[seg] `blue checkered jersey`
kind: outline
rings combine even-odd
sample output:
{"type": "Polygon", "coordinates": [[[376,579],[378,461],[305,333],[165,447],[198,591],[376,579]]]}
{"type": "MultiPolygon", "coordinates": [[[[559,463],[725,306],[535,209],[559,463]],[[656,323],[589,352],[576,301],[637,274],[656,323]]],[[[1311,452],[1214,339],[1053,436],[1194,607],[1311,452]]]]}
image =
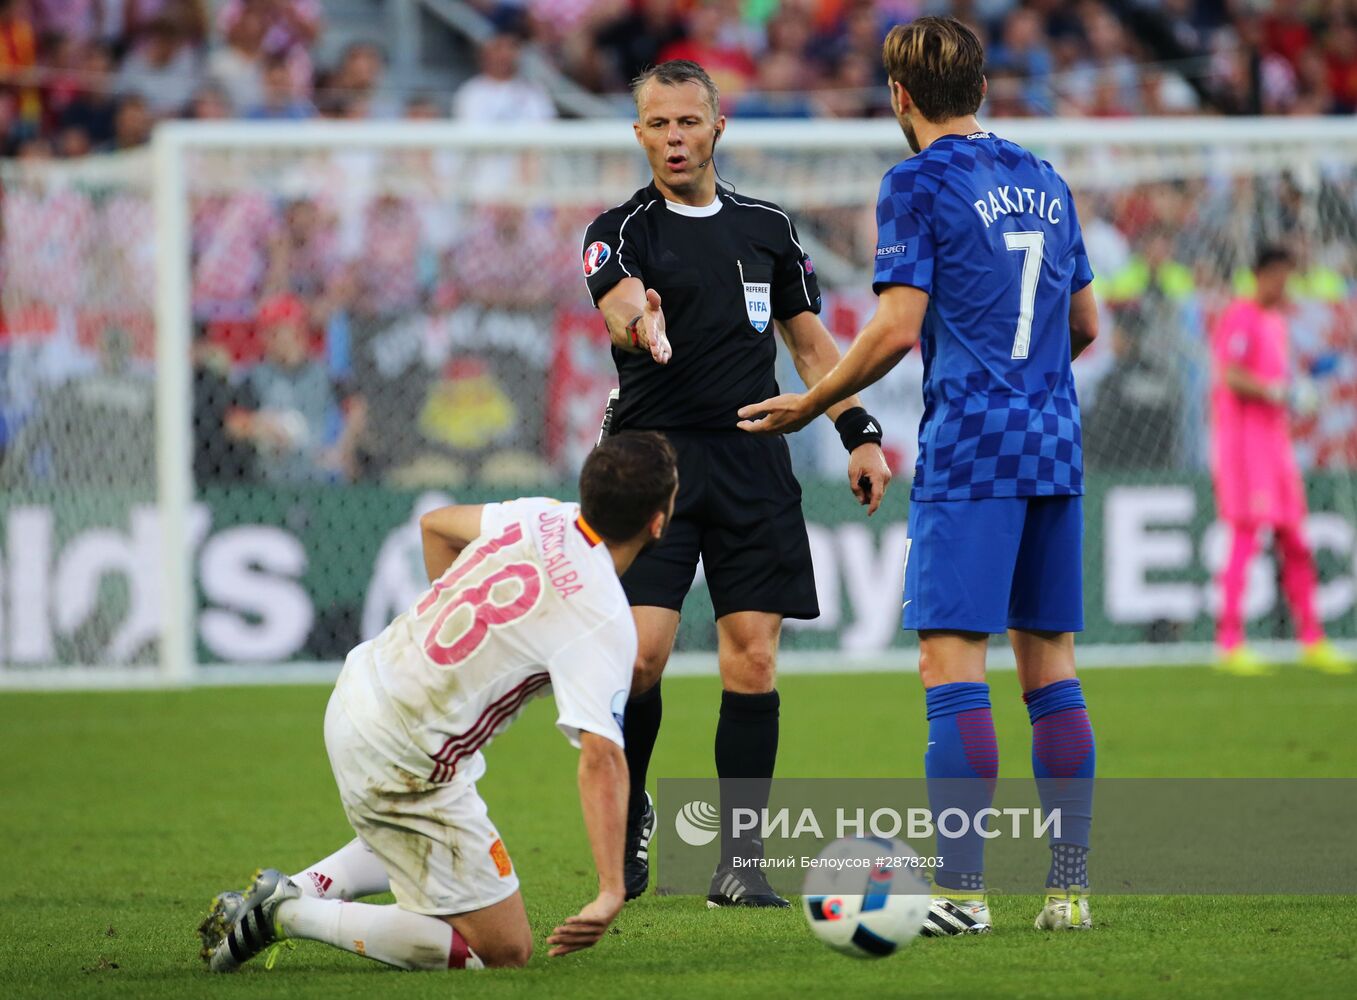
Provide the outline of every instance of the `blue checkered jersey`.
{"type": "Polygon", "coordinates": [[[874,290],[897,284],[918,287],[930,296],[921,336],[924,404],[912,497],[915,501],[1082,494],[1083,478],[1079,408],[1070,363],[1069,297],[1093,280],[1070,190],[1051,165],[1012,142],[981,132],[942,138],[885,174],[879,195],[874,290]]]}

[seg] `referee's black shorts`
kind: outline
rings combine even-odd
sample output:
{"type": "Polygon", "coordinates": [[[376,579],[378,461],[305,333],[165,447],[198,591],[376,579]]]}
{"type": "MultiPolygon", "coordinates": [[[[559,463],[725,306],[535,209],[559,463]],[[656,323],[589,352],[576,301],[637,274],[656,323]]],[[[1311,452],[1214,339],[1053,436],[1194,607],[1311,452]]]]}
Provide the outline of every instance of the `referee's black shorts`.
{"type": "Polygon", "coordinates": [[[735,429],[702,431],[672,430],[663,432],[676,449],[680,481],[673,519],[663,540],[637,558],[621,580],[631,606],[656,606],[679,611],[692,584],[700,554],[716,618],[739,611],[773,612],[787,618],[814,619],[819,613],[809,542],[801,506],[801,489],[793,473],[787,444],[781,436],[756,436],[735,429]]]}

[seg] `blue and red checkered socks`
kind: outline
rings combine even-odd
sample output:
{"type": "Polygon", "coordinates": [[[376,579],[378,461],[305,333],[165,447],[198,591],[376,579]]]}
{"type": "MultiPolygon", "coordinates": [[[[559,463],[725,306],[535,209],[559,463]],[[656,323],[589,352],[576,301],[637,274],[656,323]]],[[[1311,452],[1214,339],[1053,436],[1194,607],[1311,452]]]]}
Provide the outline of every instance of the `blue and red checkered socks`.
{"type": "Polygon", "coordinates": [[[1052,863],[1047,882],[1048,887],[1088,886],[1087,853],[1089,847],[1096,755],[1094,738],[1079,680],[1072,677],[1023,694],[1033,728],[1032,762],[1043,811],[1049,815],[1058,809],[1060,813],[1059,833],[1051,832],[1052,863]]]}
{"type": "MultiPolygon", "coordinates": [[[[984,892],[983,865],[984,840],[975,832],[974,816],[992,804],[998,771],[997,745],[991,712],[989,688],[985,683],[960,682],[940,685],[926,691],[926,707],[929,726],[929,742],[924,761],[931,810],[936,824],[946,810],[957,809],[970,818],[960,836],[948,837],[939,823],[937,852],[945,860],[935,876],[937,885],[944,890],[984,892]]],[[[952,822],[947,828],[957,830],[960,824],[952,822]]]]}

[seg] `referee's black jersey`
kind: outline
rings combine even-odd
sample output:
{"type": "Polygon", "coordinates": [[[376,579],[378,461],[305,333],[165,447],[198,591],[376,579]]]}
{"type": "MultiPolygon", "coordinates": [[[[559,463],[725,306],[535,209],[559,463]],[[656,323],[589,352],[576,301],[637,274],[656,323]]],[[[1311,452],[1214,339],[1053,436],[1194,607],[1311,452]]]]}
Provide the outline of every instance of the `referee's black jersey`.
{"type": "Polygon", "coordinates": [[[734,429],[739,408],[777,394],[773,319],[786,320],[804,311],[819,312],[822,300],[812,262],[799,243],[791,218],[776,205],[737,194],[719,193],[713,205],[702,209],[667,202],[652,182],[624,204],[604,212],[587,228],[583,243],[583,265],[589,291],[595,303],[621,280],[632,275],[660,294],[673,356],[667,365],[656,364],[649,355],[612,350],[620,378],[620,394],[614,429],[734,429]]]}

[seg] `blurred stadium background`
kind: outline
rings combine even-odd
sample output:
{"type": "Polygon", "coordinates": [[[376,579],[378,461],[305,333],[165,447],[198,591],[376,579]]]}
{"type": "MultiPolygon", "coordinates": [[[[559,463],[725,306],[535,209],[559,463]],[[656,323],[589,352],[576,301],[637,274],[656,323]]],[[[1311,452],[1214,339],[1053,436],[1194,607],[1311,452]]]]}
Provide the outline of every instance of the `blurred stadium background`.
{"type": "MultiPolygon", "coordinates": [[[[1284,240],[1299,253],[1292,332],[1297,371],[1311,375],[1319,403],[1296,423],[1323,583],[1319,605],[1333,636],[1357,638],[1357,269],[1357,4],[1218,0],[975,0],[518,0],[0,0],[0,586],[0,685],[322,676],[422,589],[416,515],[442,501],[569,493],[615,375],[579,270],[584,224],[649,179],[630,133],[626,80],[650,61],[695,57],[717,77],[732,123],[717,165],[737,188],[791,210],[825,288],[825,322],[846,343],[872,308],[873,201],[881,173],[907,151],[886,107],[878,45],[891,23],[946,11],[977,25],[990,50],[988,126],[1041,152],[1072,181],[1104,311],[1104,337],[1077,365],[1089,476],[1085,659],[1119,663],[1200,662],[1210,656],[1214,571],[1223,556],[1207,471],[1207,331],[1226,301],[1249,288],[1248,262],[1262,241],[1284,240]]],[[[843,451],[827,423],[792,440],[811,527],[823,617],[787,630],[790,669],[904,666],[898,590],[920,379],[917,353],[869,395],[899,476],[882,513],[868,523],[845,488],[843,451]]],[[[1248,604],[1253,636],[1291,636],[1271,562],[1256,564],[1248,604]]],[[[679,640],[686,667],[711,669],[714,632],[699,583],[679,640]]]]}

